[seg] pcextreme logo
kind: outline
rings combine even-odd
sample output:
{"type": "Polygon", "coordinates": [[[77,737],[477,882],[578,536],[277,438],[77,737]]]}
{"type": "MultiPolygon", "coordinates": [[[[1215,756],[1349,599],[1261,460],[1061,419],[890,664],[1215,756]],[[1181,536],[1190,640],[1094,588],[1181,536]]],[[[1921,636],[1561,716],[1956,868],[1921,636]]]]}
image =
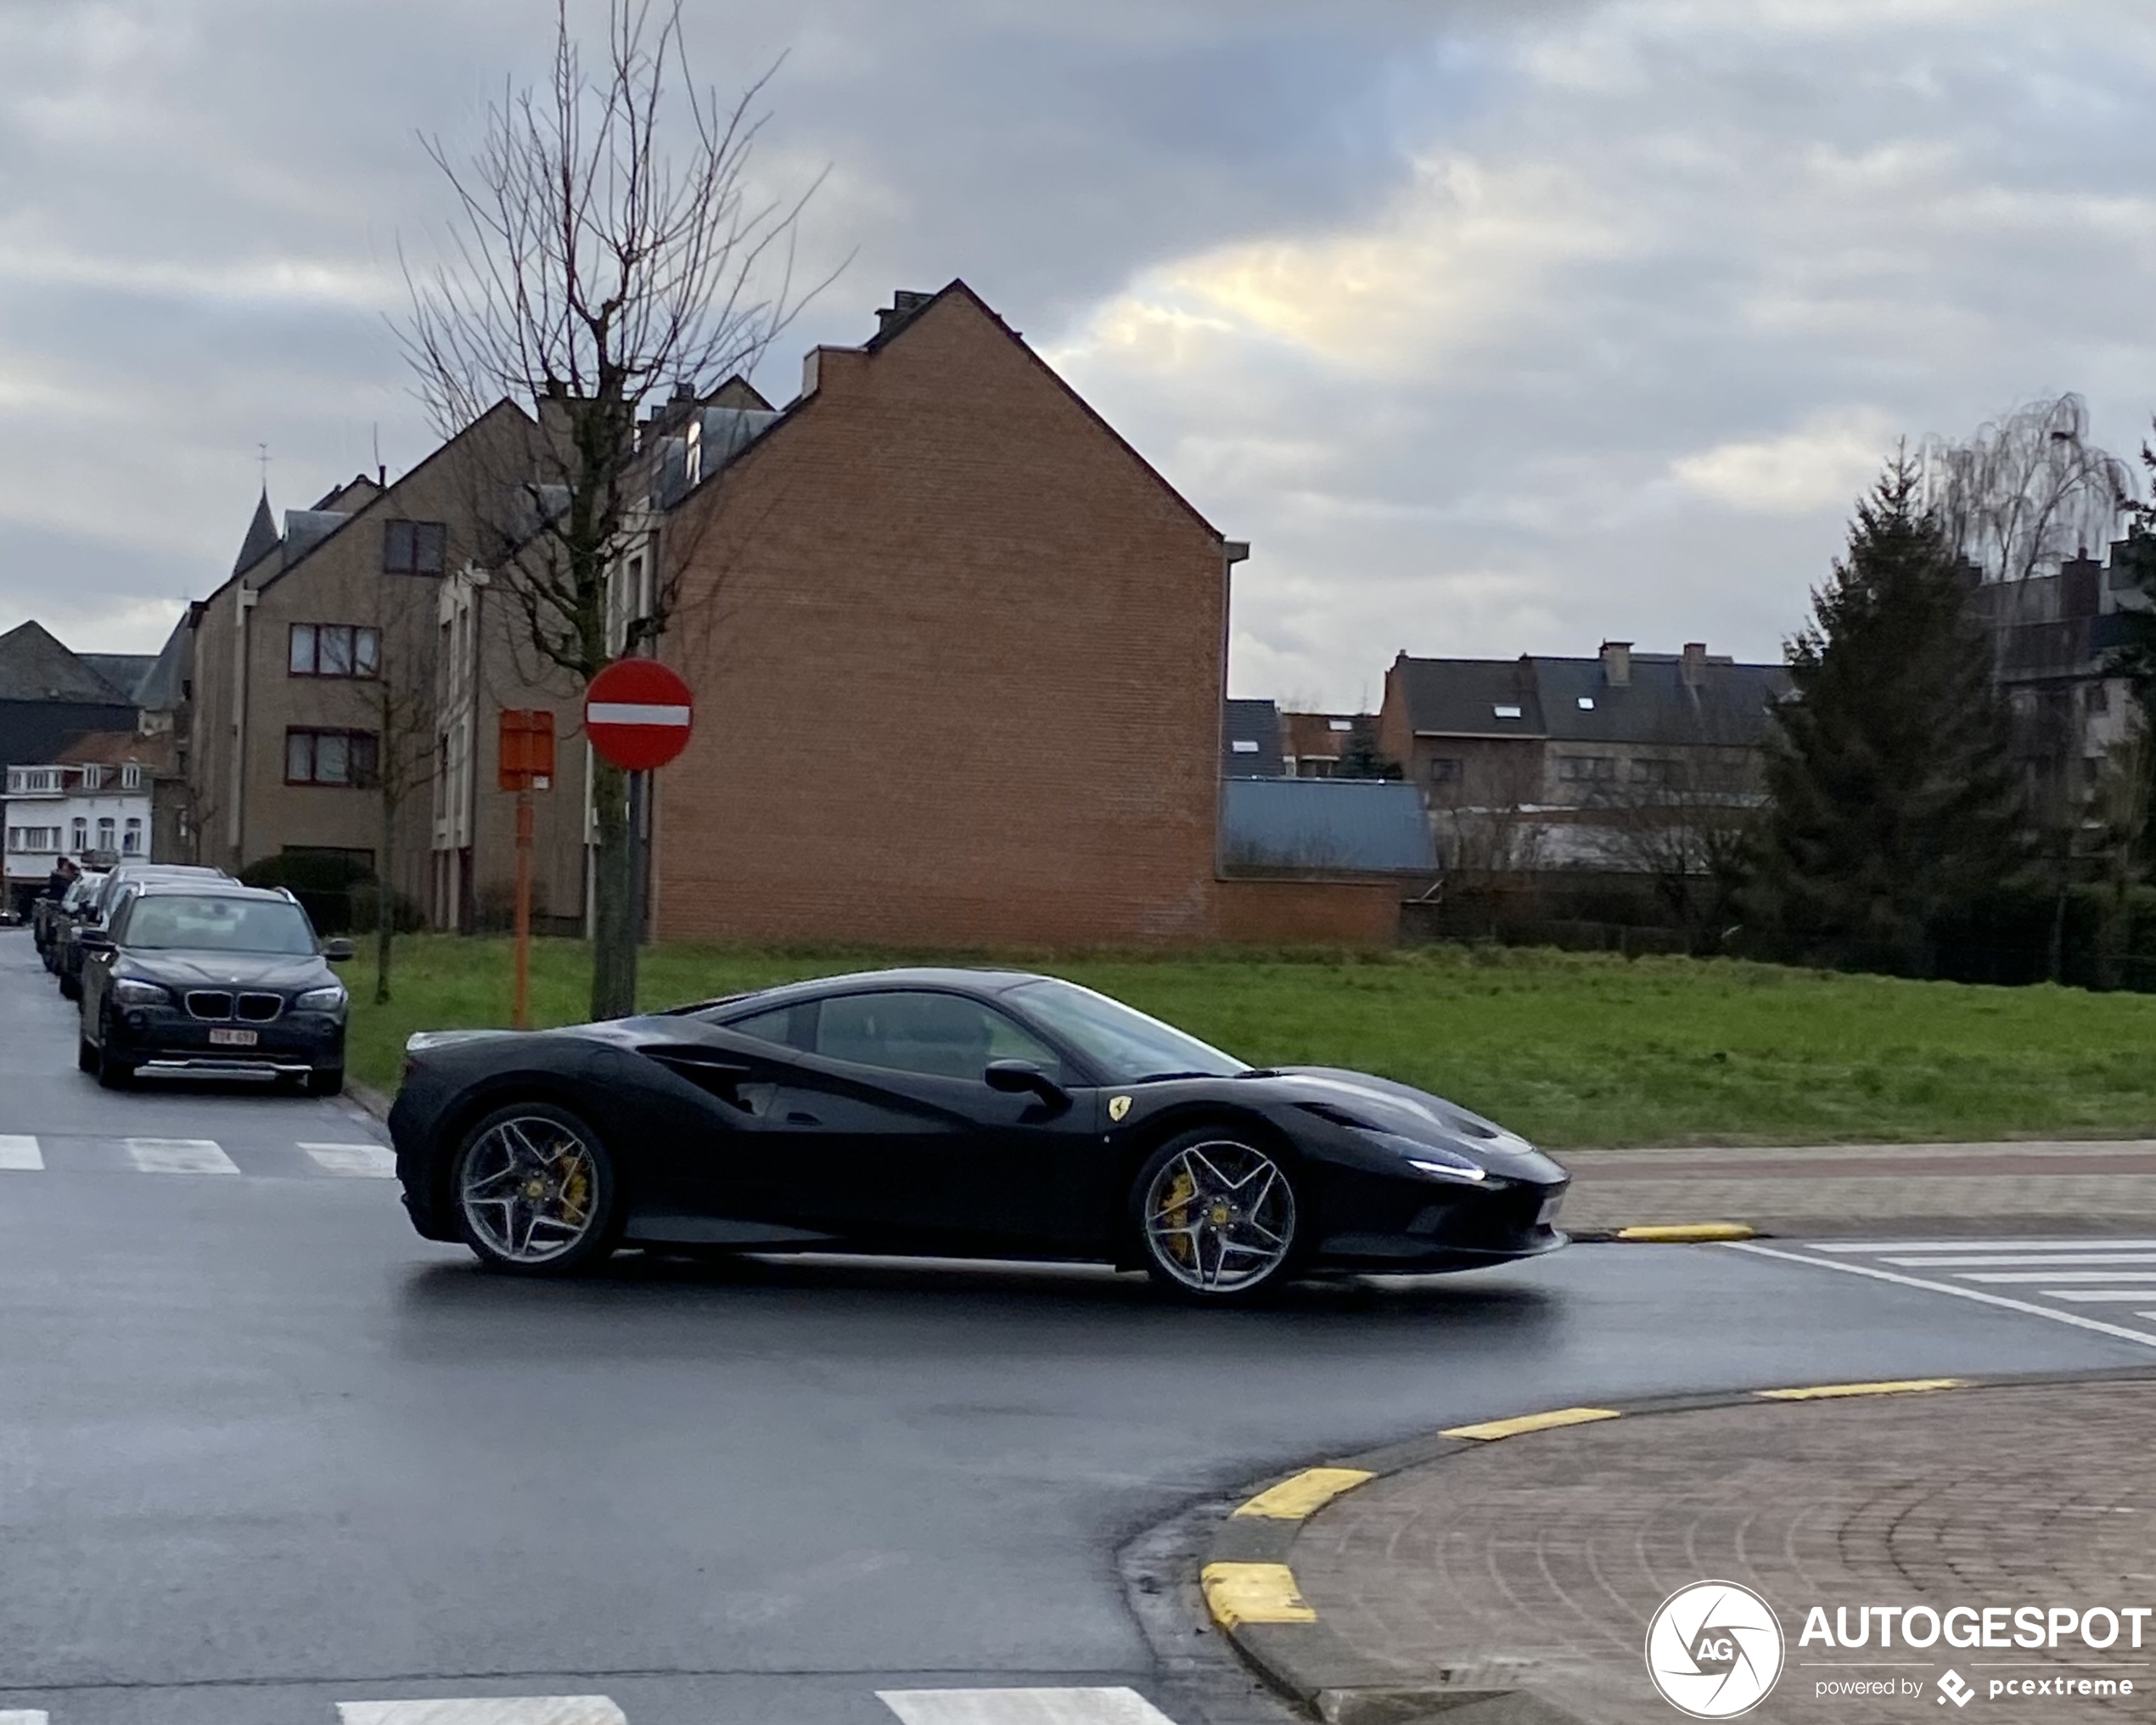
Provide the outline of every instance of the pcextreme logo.
{"type": "Polygon", "coordinates": [[[1730,1719],[1753,1710],[1772,1691],[1784,1661],[1783,1633],[1772,1610],[1760,1596],[1739,1584],[1709,1579],[1682,1588],[1664,1601],[1649,1622],[1644,1655],[1651,1682],[1665,1700],[1687,1715],[1703,1719],[1730,1719]]]}

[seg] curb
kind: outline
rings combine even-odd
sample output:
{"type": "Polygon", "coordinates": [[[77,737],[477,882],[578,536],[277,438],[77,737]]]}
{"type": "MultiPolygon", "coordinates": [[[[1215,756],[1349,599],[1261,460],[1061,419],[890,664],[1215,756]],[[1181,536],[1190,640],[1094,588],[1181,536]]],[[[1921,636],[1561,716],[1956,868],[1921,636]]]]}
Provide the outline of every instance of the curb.
{"type": "Polygon", "coordinates": [[[1337,1499],[1369,1482],[1491,1443],[1576,1424],[1743,1406],[1766,1407],[1855,1397],[1971,1392],[2035,1385],[2156,1381],[2156,1370],[2138,1365],[2074,1372],[1983,1377],[1943,1377],[1806,1385],[1637,1398],[1598,1406],[1552,1409],[1462,1425],[1312,1466],[1275,1479],[1228,1512],[1215,1530],[1199,1576],[1205,1606],[1216,1626],[1253,1669],[1275,1689],[1329,1725],[1391,1725],[1443,1711],[1446,1725],[1585,1725],[1585,1722],[1519,1687],[1488,1687],[1489,1674],[1440,1672],[1438,1684],[1351,1648],[1300,1593],[1289,1559],[1305,1523],[1337,1499]]]}
{"type": "Polygon", "coordinates": [[[1633,1224],[1614,1228],[1568,1230],[1572,1241],[1585,1244],[1620,1242],[1658,1244],[1727,1243],[1772,1236],[1746,1222],[1715,1221],[1665,1224],[1633,1224]]]}

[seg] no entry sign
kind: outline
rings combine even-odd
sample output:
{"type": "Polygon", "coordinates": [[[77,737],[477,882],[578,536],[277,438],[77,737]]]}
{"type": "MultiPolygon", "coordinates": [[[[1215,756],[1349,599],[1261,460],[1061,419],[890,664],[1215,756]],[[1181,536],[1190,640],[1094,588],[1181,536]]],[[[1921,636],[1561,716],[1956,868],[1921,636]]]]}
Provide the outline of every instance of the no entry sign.
{"type": "Polygon", "coordinates": [[[651,771],[675,759],[687,745],[692,730],[693,696],[688,686],[676,672],[653,659],[631,658],[618,660],[603,669],[588,685],[585,707],[586,730],[594,750],[605,760],[628,771],[651,771]]]}

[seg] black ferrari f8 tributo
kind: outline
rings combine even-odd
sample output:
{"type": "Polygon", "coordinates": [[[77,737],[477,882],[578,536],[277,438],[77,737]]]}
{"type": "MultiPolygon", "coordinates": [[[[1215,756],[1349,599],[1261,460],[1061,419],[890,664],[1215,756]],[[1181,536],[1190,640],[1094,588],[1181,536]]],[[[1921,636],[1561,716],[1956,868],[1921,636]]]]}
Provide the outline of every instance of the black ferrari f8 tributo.
{"type": "Polygon", "coordinates": [[[1480,1267],[1546,1253],[1566,1243],[1553,1224],[1568,1176],[1524,1140],[1442,1098],[1378,1077],[1322,1068],[1255,1069],[1176,1029],[1068,980],[1011,972],[907,969],[805,981],[649,1015],[538,1033],[458,1031],[414,1035],[390,1125],[409,1216],[425,1238],[465,1243],[488,1267],[519,1273],[562,1273],[593,1265],[620,1246],[753,1252],[834,1251],[1114,1263],[1195,1298],[1233,1298],[1311,1271],[1421,1273],[1480,1267]]]}

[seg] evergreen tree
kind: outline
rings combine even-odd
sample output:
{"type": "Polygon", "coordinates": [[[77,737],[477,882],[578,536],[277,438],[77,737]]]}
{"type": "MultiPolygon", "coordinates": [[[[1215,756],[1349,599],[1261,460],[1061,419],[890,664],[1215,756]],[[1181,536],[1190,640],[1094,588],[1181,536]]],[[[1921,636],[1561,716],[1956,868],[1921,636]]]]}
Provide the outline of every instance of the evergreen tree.
{"type": "Polygon", "coordinates": [[[1858,506],[1847,549],[1825,589],[1814,592],[1814,618],[1787,649],[1794,697],[1781,707],[1766,767],[1772,806],[1754,902],[1793,958],[1927,975],[1935,971],[1940,926],[2020,876],[2030,853],[2011,765],[2007,716],[1994,684],[1990,635],[1971,614],[1950,537],[1922,503],[1922,470],[1903,451],[1858,506]]]}
{"type": "Polygon", "coordinates": [[[1335,767],[1333,777],[1347,778],[1398,780],[1402,777],[1401,765],[1381,753],[1377,742],[1374,721],[1368,715],[1359,715],[1351,721],[1348,741],[1335,767]]]}

